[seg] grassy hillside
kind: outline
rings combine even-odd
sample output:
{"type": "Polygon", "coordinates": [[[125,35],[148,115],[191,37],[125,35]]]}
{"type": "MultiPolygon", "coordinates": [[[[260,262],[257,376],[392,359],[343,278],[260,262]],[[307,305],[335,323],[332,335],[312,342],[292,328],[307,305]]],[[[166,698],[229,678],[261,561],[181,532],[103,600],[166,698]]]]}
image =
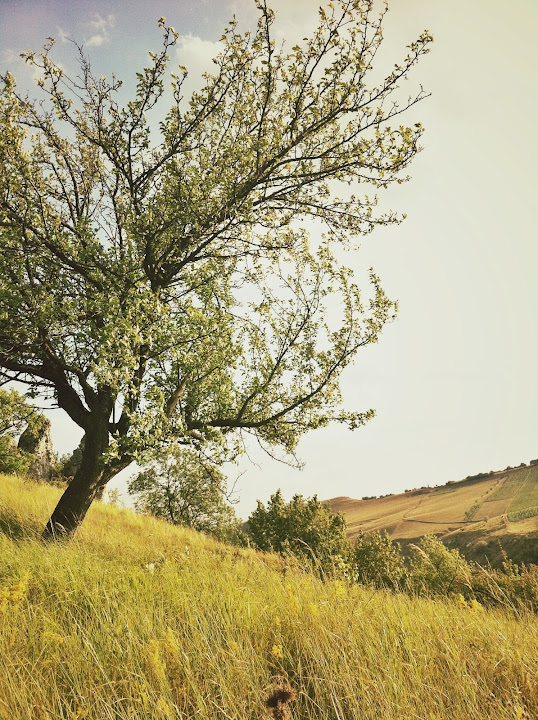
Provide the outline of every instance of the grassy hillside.
{"type": "Polygon", "coordinates": [[[55,489],[1,476],[0,497],[0,720],[157,719],[183,718],[253,720],[272,717],[317,720],[401,720],[411,718],[439,720],[536,718],[538,711],[538,619],[456,602],[420,600],[333,582],[324,583],[285,565],[280,559],[224,546],[207,538],[110,506],[95,504],[75,542],[45,545],[36,537],[57,497],[55,489]]]}
{"type": "Polygon", "coordinates": [[[362,500],[340,497],[327,501],[333,510],[342,512],[346,519],[351,538],[361,532],[368,533],[376,530],[387,531],[393,539],[406,543],[415,542],[424,534],[435,533],[449,546],[457,547],[470,558],[483,562],[487,559],[495,565],[503,559],[503,550],[514,560],[538,564],[538,466],[525,466],[434,488],[426,488],[376,499],[362,500]]]}

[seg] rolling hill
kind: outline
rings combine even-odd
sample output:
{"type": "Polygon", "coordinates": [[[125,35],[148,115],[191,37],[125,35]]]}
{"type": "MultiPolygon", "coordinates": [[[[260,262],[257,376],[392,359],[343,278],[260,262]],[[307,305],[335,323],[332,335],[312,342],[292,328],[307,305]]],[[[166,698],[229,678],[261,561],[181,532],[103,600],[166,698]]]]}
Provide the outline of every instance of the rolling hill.
{"type": "Polygon", "coordinates": [[[538,564],[538,464],[531,464],[475,476],[436,487],[426,487],[383,497],[359,500],[346,497],[335,497],[325,502],[332,510],[342,512],[348,524],[348,535],[352,538],[362,532],[387,531],[392,539],[401,542],[404,547],[426,534],[435,534],[448,546],[457,548],[469,559],[499,565],[506,555],[515,561],[538,564]]]}

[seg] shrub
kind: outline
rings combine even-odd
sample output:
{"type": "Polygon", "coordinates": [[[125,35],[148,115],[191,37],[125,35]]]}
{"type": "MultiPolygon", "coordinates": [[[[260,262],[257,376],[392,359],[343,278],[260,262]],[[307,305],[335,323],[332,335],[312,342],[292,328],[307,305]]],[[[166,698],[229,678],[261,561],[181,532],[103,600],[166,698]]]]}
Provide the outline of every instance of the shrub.
{"type": "Polygon", "coordinates": [[[411,590],[419,594],[438,595],[469,594],[471,577],[471,567],[456,549],[448,549],[434,535],[426,535],[420,541],[419,546],[413,545],[409,546],[414,552],[410,562],[410,574],[409,581],[411,590]]]}
{"type": "Polygon", "coordinates": [[[347,561],[349,553],[349,544],[345,535],[345,521],[341,513],[335,513],[319,502],[316,496],[305,498],[301,495],[295,495],[288,504],[284,500],[279,489],[270,499],[266,507],[259,501],[256,509],[249,518],[247,532],[253,543],[261,550],[293,555],[321,575],[339,575],[347,571],[347,561]]]}
{"type": "Polygon", "coordinates": [[[34,460],[34,456],[19,449],[13,438],[9,435],[2,435],[0,438],[0,473],[10,474],[25,475],[28,471],[30,464],[34,460]]]}
{"type": "Polygon", "coordinates": [[[403,556],[399,544],[391,541],[388,533],[381,533],[376,531],[367,536],[359,535],[354,546],[351,559],[354,579],[358,582],[364,584],[370,584],[378,588],[386,587],[391,588],[397,588],[401,587],[406,576],[406,570],[403,556]]]}
{"type": "Polygon", "coordinates": [[[534,565],[517,564],[509,559],[504,562],[502,571],[498,570],[481,571],[473,574],[471,582],[474,594],[485,604],[510,606],[516,609],[524,608],[538,613],[538,566],[534,565]]]}

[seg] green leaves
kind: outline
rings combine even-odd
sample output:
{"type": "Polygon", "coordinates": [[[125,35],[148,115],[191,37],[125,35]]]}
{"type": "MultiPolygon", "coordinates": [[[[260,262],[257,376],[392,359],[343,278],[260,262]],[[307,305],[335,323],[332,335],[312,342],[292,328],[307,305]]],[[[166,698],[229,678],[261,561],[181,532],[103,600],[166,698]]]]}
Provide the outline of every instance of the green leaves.
{"type": "Polygon", "coordinates": [[[164,453],[160,453],[154,462],[130,481],[128,489],[130,494],[135,497],[137,509],[162,518],[173,524],[186,526],[231,541],[239,538],[239,523],[232,508],[226,501],[226,478],[218,468],[189,448],[180,448],[176,446],[164,453]]]}
{"type": "Polygon", "coordinates": [[[279,489],[270,499],[265,507],[259,500],[256,510],[248,518],[247,531],[252,542],[260,549],[267,552],[276,552],[295,556],[323,576],[334,574],[337,570],[339,561],[348,555],[348,548],[345,532],[345,521],[342,515],[332,512],[329,508],[318,501],[317,497],[307,498],[296,494],[288,504],[284,500],[279,489]]]}
{"type": "Polygon", "coordinates": [[[123,105],[119,100],[120,79],[94,76],[88,59],[80,52],[78,76],[70,77],[54,63],[52,40],[38,54],[26,51],[25,60],[40,71],[44,103],[21,98],[12,75],[4,76],[0,99],[0,362],[5,377],[25,381],[36,391],[52,394],[75,422],[87,429],[98,416],[110,429],[107,473],[132,458],[147,459],[175,440],[185,445],[238,452],[246,431],[268,446],[293,453],[302,434],[335,421],[358,428],[373,412],[343,411],[338,379],[362,346],[375,342],[396,311],[372,272],[370,290],[362,293],[339,261],[339,249],[377,226],[401,220],[392,212],[378,212],[378,198],[356,189],[352,195],[346,186],[365,184],[380,188],[407,179],[401,174],[419,150],[422,125],[400,125],[400,115],[426,95],[422,90],[402,103],[397,96],[398,83],[429,48],[431,37],[425,32],[386,78],[372,87],[367,83],[382,36],[383,12],[375,17],[373,2],[338,0],[320,11],[319,26],[312,35],[288,49],[276,47],[273,37],[274,14],[260,0],[257,28],[241,33],[235,18],[225,30],[213,74],[205,75],[205,85],[186,102],[180,98],[186,68],[168,76],[169,55],[179,36],[161,17],[162,47],[137,74],[135,94],[123,105]],[[170,76],[174,102],[164,120],[154,123],[152,113],[163,101],[170,76]],[[314,242],[308,235],[311,227],[322,229],[314,242]]]}

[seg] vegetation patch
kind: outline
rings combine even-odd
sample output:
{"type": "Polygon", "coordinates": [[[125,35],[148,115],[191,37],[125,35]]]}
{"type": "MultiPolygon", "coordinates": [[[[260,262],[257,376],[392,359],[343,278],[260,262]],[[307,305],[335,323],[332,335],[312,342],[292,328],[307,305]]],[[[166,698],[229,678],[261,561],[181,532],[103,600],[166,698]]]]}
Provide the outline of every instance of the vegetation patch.
{"type": "Polygon", "coordinates": [[[526,480],[529,472],[529,469],[525,469],[520,472],[513,473],[506,476],[500,488],[486,498],[484,502],[491,502],[510,499],[514,497],[526,480]]]}
{"type": "MultiPolygon", "coordinates": [[[[517,493],[510,504],[508,509],[509,515],[530,509],[538,506],[538,467],[532,467],[527,473],[526,480],[520,487],[517,493]]],[[[527,518],[533,515],[526,515],[527,518]]]]}
{"type": "Polygon", "coordinates": [[[481,503],[477,503],[479,504],[475,504],[466,512],[464,517],[465,521],[471,521],[474,517],[480,508],[481,507],[481,503]]]}
{"type": "Polygon", "coordinates": [[[520,510],[516,512],[509,512],[507,515],[509,521],[514,522],[528,518],[538,516],[538,505],[533,507],[528,507],[524,509],[520,510]]]}
{"type": "MultiPolygon", "coordinates": [[[[45,519],[60,490],[7,477],[1,483],[2,503],[20,518],[20,527],[28,529],[23,543],[0,534],[0,718],[12,720],[109,720],[121,718],[175,719],[197,717],[202,720],[284,718],[307,720],[338,717],[366,720],[400,720],[407,717],[504,720],[536,716],[538,705],[538,618],[507,606],[488,609],[482,600],[456,592],[448,599],[440,594],[428,599],[359,585],[346,579],[320,579],[297,569],[289,559],[229,546],[197,532],[96,502],[74,542],[45,544],[30,532],[45,519]]],[[[434,581],[441,592],[464,585],[466,569],[460,558],[430,540],[417,554],[417,568],[424,582],[434,581]]],[[[511,565],[498,597],[507,596],[510,583],[524,591],[532,576],[511,565]]],[[[389,544],[381,542],[378,547],[389,558],[394,556],[389,544]]],[[[491,589],[484,584],[484,599],[491,589]]]]}

